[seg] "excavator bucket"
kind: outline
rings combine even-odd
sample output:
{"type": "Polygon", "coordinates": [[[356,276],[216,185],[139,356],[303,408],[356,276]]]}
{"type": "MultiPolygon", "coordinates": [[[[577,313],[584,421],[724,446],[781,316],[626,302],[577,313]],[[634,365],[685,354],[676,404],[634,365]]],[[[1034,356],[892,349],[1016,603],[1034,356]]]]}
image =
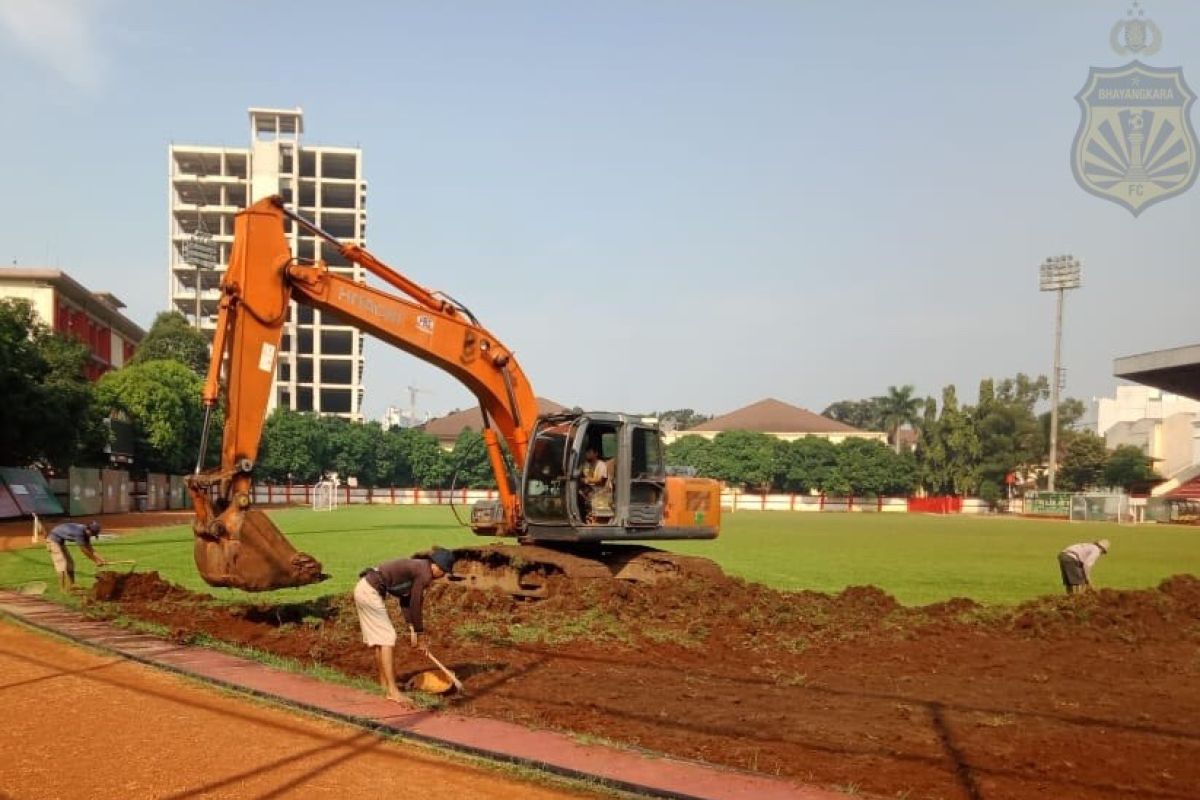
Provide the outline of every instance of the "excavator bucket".
{"type": "Polygon", "coordinates": [[[263,512],[253,507],[243,512],[223,516],[220,535],[214,535],[209,531],[195,531],[194,556],[197,567],[204,581],[213,586],[234,588],[254,592],[301,586],[319,582],[329,577],[323,573],[321,563],[309,554],[297,551],[263,512]]]}

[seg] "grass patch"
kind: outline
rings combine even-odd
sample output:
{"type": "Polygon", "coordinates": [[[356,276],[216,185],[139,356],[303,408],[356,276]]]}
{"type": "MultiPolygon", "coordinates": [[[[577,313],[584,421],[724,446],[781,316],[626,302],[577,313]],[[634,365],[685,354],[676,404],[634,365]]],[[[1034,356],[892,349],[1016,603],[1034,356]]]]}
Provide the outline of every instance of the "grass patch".
{"type": "MultiPolygon", "coordinates": [[[[1147,588],[1176,573],[1200,573],[1200,530],[1174,526],[1136,526],[964,516],[741,511],[723,516],[722,535],[715,541],[662,542],[665,549],[711,558],[731,574],[784,590],[839,591],[850,585],[875,584],[910,606],[963,596],[988,604],[1010,604],[1061,591],[1055,554],[1068,544],[1105,537],[1113,541],[1113,552],[1095,567],[1097,586],[1113,588],[1147,588]]],[[[186,526],[150,530],[99,544],[98,552],[111,559],[137,559],[137,571],[157,570],[164,578],[190,589],[213,594],[219,602],[296,603],[351,590],[362,567],[441,544],[450,547],[481,543],[480,537],[457,525],[447,507],[354,506],[319,514],[307,509],[274,510],[269,514],[297,547],[319,557],[333,578],[317,585],[257,594],[206,587],[192,563],[191,530],[186,526]]],[[[46,549],[34,547],[0,553],[0,586],[9,587],[31,580],[54,581],[46,549]]],[[[89,586],[95,567],[85,558],[76,558],[80,581],[89,586]]],[[[591,620],[587,632],[605,633],[604,620],[591,620]]],[[[545,631],[548,637],[583,635],[585,631],[545,631]]],[[[518,637],[539,637],[537,630],[517,633],[518,637]]],[[[53,585],[46,597],[62,601],[53,585]]],[[[620,639],[621,631],[607,631],[620,639]]]]}

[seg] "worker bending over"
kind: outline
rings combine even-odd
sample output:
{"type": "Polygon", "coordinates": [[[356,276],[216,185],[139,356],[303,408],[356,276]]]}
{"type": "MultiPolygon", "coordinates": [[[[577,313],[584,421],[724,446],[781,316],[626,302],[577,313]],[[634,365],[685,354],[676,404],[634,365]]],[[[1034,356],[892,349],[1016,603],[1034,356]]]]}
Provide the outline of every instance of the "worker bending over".
{"type": "Polygon", "coordinates": [[[86,524],[74,523],[63,523],[52,529],[47,536],[46,545],[58,578],[60,591],[65,592],[74,588],[75,574],[74,560],[67,549],[67,542],[74,542],[79,545],[81,552],[98,566],[104,566],[107,562],[93,550],[91,540],[101,532],[101,525],[94,520],[86,524]]]}
{"type": "Polygon", "coordinates": [[[1073,594],[1094,589],[1091,580],[1092,569],[1101,556],[1108,553],[1110,545],[1109,539],[1102,539],[1095,542],[1081,543],[1070,546],[1059,553],[1058,558],[1062,580],[1067,594],[1073,594]]]}
{"type": "Polygon", "coordinates": [[[392,560],[362,571],[353,594],[364,643],[375,650],[380,683],[387,699],[400,702],[401,695],[396,685],[394,662],[394,652],[397,636],[384,602],[388,595],[396,597],[408,626],[410,643],[416,649],[425,650],[425,637],[423,625],[423,596],[427,586],[451,572],[455,561],[454,553],[441,547],[434,547],[429,556],[392,560]]]}

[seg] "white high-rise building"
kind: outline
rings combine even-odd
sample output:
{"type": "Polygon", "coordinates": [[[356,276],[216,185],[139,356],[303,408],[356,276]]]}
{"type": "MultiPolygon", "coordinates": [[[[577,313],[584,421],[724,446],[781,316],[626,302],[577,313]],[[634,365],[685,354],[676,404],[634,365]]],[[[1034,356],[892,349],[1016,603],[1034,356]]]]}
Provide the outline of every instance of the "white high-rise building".
{"type": "MultiPolygon", "coordinates": [[[[250,108],[250,146],[246,147],[171,145],[169,149],[169,305],[195,322],[198,301],[202,328],[211,333],[214,328],[219,298],[218,285],[232,245],[234,214],[253,202],[274,194],[325,231],[346,242],[365,246],[367,182],[362,177],[362,149],[302,144],[303,110],[250,108]],[[208,232],[217,248],[216,271],[201,276],[197,298],[197,269],[185,260],[185,245],[198,230],[208,232]]],[[[280,349],[271,407],[280,406],[300,411],[317,411],[362,420],[364,355],[362,332],[323,316],[321,311],[291,304],[280,349]]],[[[287,222],[293,255],[302,260],[322,259],[333,269],[365,283],[365,270],[344,260],[335,248],[287,222]]]]}

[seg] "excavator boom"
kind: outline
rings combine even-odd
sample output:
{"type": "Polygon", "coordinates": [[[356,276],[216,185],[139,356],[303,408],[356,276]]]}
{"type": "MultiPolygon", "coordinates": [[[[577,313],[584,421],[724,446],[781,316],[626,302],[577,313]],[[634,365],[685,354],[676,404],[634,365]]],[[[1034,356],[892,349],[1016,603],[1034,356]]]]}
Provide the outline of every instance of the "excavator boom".
{"type": "Polygon", "coordinates": [[[517,465],[525,461],[529,433],[539,413],[532,388],[510,351],[456,302],[427,290],[392,270],[360,246],[343,244],[284,207],[279,197],[260,200],[236,216],[233,248],[221,286],[221,297],[210,365],[204,388],[205,422],[200,461],[187,483],[195,505],[195,559],[200,573],[208,584],[257,591],[309,584],[324,579],[319,561],[291,546],[267,516],[253,506],[252,479],[289,304],[293,300],[337,316],[391,344],[436,365],[458,378],[479,400],[485,421],[484,439],[499,491],[502,516],[497,533],[513,533],[521,523],[518,499],[502,453],[502,443],[517,465]],[[399,296],[357,282],[320,264],[302,264],[293,259],[285,232],[288,220],[337,245],[343,255],[403,294],[399,296]],[[221,398],[223,371],[226,415],[219,466],[205,471],[203,463],[212,412],[221,398]]]}

